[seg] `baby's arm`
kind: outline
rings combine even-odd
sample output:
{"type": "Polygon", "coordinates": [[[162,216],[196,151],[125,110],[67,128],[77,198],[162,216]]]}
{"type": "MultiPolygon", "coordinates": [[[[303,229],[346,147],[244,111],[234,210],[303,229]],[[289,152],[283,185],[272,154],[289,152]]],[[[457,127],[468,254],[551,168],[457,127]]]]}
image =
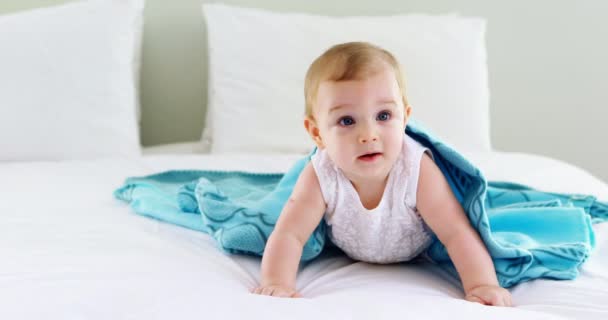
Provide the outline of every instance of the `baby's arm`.
{"type": "Polygon", "coordinates": [[[465,300],[477,302],[488,305],[511,306],[511,296],[507,290],[499,286],[493,262],[484,244],[476,231],[471,225],[463,209],[455,197],[447,181],[437,166],[428,155],[424,153],[421,163],[417,194],[417,206],[420,214],[445,247],[460,276],[465,293],[465,300]]]}
{"type": "Polygon", "coordinates": [[[259,287],[253,289],[252,292],[258,294],[285,297],[296,297],[300,295],[295,291],[296,276],[302,252],[302,248],[323,217],[326,207],[317,177],[310,162],[303,170],[298,179],[291,194],[280,215],[276,225],[267,242],[261,264],[261,282],[259,287]]]}

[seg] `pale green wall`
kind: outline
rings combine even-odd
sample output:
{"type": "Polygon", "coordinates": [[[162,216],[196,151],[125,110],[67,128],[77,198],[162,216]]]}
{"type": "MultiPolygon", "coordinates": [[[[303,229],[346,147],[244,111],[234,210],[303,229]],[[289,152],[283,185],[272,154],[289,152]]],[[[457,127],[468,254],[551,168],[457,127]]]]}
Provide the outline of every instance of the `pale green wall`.
{"type": "MultiPolygon", "coordinates": [[[[487,35],[491,97],[492,143],[497,150],[537,153],[561,159],[579,165],[608,182],[608,127],[605,123],[608,117],[608,1],[600,0],[534,0],[489,0],[375,0],[371,1],[327,0],[294,1],[274,0],[232,0],[225,3],[272,9],[280,11],[299,11],[332,15],[372,15],[415,12],[438,13],[452,12],[485,17],[488,21],[487,35]]],[[[204,122],[206,97],[206,52],[205,27],[200,14],[199,0],[147,0],[143,48],[143,66],[141,77],[143,113],[141,134],[143,145],[149,145],[198,139],[204,122]]],[[[0,0],[0,13],[65,2],[60,0],[0,0]]]]}

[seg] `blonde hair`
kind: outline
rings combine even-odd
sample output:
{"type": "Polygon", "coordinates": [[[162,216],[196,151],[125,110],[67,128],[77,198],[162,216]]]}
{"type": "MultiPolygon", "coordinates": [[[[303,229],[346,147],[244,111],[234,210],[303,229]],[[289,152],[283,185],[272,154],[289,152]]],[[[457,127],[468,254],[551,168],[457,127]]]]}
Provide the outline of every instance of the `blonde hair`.
{"type": "Polygon", "coordinates": [[[324,81],[337,81],[360,80],[370,76],[380,71],[387,65],[393,69],[398,85],[400,89],[404,106],[408,106],[405,91],[405,81],[403,77],[402,69],[396,58],[388,51],[372,44],[365,42],[349,42],[332,46],[314,61],[310,66],[306,74],[304,90],[306,107],[305,115],[313,119],[313,107],[320,83],[324,81]]]}

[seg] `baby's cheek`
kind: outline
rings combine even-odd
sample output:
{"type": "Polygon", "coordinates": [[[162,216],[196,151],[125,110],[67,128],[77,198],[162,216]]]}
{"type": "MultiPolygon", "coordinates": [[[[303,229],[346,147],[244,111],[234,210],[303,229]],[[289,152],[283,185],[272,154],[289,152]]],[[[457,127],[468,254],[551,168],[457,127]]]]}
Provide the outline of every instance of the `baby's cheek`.
{"type": "Polygon", "coordinates": [[[331,157],[334,162],[338,167],[343,168],[347,163],[346,159],[348,158],[349,154],[348,150],[342,145],[335,145],[333,149],[330,154],[331,157]]]}

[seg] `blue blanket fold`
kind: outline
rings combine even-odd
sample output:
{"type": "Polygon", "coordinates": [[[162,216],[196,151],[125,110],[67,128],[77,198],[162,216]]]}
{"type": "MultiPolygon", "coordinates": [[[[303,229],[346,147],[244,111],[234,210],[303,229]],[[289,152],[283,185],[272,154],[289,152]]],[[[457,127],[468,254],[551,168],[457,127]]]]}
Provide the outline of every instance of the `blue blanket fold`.
{"type": "MultiPolygon", "coordinates": [[[[578,274],[578,267],[587,259],[596,243],[591,224],[608,220],[608,204],[598,201],[592,195],[564,194],[543,192],[521,185],[505,182],[487,182],[482,173],[457,152],[434,137],[417,123],[409,122],[405,133],[432,150],[435,162],[444,174],[472,224],[479,233],[493,259],[500,284],[506,288],[535,278],[574,279],[578,274]]],[[[299,160],[286,174],[262,174],[234,171],[215,171],[193,170],[169,171],[143,177],[131,177],[113,193],[115,197],[129,203],[136,213],[170,223],[211,234],[223,250],[232,253],[262,255],[266,241],[300,173],[310,159],[309,155],[299,160]]],[[[323,221],[315,230],[303,249],[302,261],[309,261],[318,256],[326,245],[326,226],[323,221]]],[[[456,271],[444,247],[438,240],[425,252],[428,257],[457,277],[456,271]]]]}

